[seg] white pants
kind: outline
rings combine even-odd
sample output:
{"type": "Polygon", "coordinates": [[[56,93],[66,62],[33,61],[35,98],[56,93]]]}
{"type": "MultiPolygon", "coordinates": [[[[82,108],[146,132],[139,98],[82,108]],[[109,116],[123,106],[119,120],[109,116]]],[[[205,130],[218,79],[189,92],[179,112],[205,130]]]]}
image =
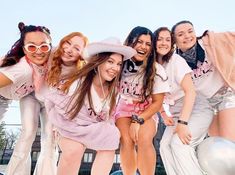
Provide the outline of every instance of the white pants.
{"type": "Polygon", "coordinates": [[[10,103],[11,103],[12,100],[7,99],[0,95],[0,122],[1,122],[5,114],[6,113],[10,103]]]}
{"type": "MultiPolygon", "coordinates": [[[[173,134],[176,126],[167,126],[160,143],[160,151],[161,157],[163,161],[167,175],[203,175],[204,173],[199,164],[196,155],[196,147],[204,140],[213,117],[213,112],[209,105],[208,101],[202,97],[197,97],[195,103],[191,116],[188,122],[188,126],[191,133],[192,137],[190,144],[188,145],[182,143],[177,134],[173,134]]],[[[183,99],[179,99],[174,106],[170,106],[170,111],[174,118],[176,125],[183,105],[183,99]]]]}
{"type": "Polygon", "coordinates": [[[32,93],[25,97],[20,100],[21,120],[22,124],[22,131],[20,136],[15,146],[14,151],[7,168],[6,173],[8,175],[30,175],[31,169],[31,157],[30,155],[32,144],[34,141],[38,127],[39,116],[40,117],[41,125],[41,151],[34,171],[34,175],[56,175],[56,158],[55,145],[53,139],[53,135],[52,126],[47,117],[46,112],[44,105],[35,98],[34,93],[32,93]]]}

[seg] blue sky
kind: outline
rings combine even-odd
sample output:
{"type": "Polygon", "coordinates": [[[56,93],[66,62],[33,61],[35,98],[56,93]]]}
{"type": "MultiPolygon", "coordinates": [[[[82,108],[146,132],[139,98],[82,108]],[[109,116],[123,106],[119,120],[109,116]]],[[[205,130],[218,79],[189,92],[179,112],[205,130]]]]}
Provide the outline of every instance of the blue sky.
{"type": "MultiPolygon", "coordinates": [[[[235,31],[235,0],[192,0],[194,1],[186,0],[100,0],[68,0],[64,1],[54,0],[42,0],[38,1],[26,0],[2,0],[1,3],[0,17],[1,21],[0,40],[0,55],[5,55],[12,45],[19,37],[18,22],[22,21],[27,25],[31,24],[36,25],[43,25],[49,28],[51,31],[53,41],[53,45],[57,45],[61,38],[71,32],[76,31],[82,32],[84,34],[88,37],[90,42],[101,40],[112,35],[118,37],[123,41],[133,27],[138,26],[144,26],[154,31],[157,27],[166,26],[170,28],[177,22],[181,20],[189,20],[194,24],[197,34],[200,35],[207,29],[219,32],[226,31],[235,31]]],[[[20,118],[17,106],[17,102],[14,102],[11,107],[5,118],[6,123],[20,123],[20,118]]]]}

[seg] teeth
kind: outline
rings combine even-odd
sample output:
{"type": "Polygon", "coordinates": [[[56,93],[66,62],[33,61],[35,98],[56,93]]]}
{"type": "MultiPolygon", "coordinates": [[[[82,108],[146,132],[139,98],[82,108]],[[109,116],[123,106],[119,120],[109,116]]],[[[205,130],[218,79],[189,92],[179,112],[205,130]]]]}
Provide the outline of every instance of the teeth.
{"type": "Polygon", "coordinates": [[[138,51],[138,53],[142,54],[146,54],[145,53],[144,51],[138,51]]]}

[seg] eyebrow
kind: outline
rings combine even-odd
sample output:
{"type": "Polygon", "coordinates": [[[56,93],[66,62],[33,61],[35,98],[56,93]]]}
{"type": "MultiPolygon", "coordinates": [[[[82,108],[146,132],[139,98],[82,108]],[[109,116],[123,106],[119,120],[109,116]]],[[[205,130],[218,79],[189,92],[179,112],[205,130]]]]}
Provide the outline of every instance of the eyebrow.
{"type": "MultiPolygon", "coordinates": [[[[190,29],[189,27],[186,31],[191,31],[192,30],[193,31],[194,30],[192,26],[190,29]]],[[[185,31],[184,31],[180,30],[182,31],[180,31],[176,34],[185,33],[185,31]]]]}

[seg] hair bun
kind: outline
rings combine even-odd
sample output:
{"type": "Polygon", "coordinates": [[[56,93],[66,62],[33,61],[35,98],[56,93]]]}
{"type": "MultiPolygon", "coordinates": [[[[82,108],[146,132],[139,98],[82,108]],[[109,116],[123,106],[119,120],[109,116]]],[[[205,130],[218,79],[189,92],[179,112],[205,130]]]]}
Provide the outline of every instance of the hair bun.
{"type": "Polygon", "coordinates": [[[23,22],[19,22],[18,27],[21,33],[23,31],[25,27],[25,25],[23,22]]]}

